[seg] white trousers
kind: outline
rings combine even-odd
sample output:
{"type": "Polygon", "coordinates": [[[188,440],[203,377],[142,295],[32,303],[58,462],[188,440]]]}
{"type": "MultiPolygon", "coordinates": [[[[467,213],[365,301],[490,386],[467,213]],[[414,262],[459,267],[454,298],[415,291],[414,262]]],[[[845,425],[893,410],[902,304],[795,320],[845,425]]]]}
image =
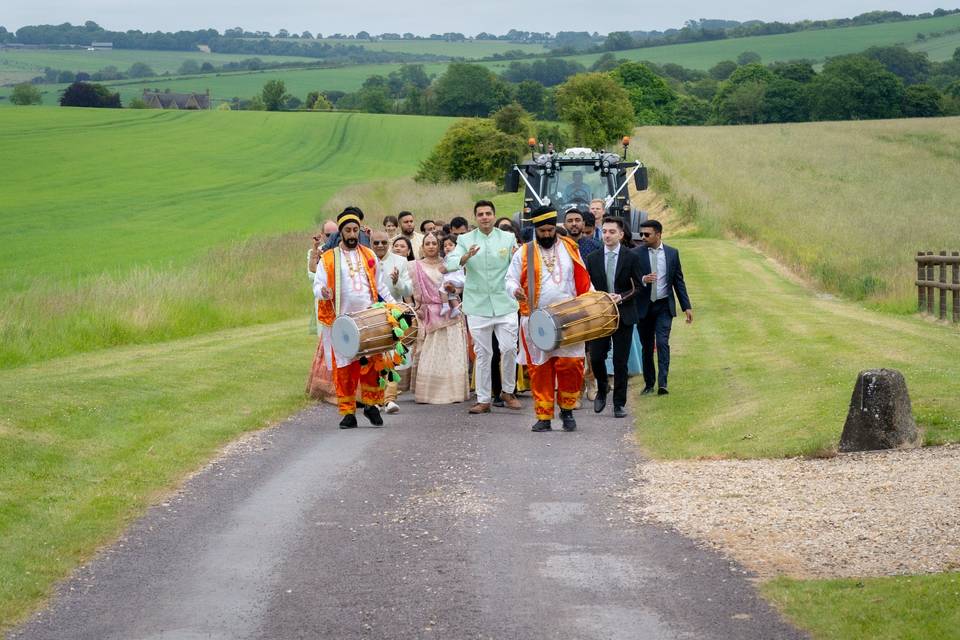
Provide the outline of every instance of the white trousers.
{"type": "Polygon", "coordinates": [[[502,389],[504,393],[514,393],[516,384],[516,370],[518,331],[518,316],[516,311],[506,315],[490,317],[468,316],[468,326],[476,354],[476,368],[475,385],[478,403],[491,403],[491,367],[493,351],[492,344],[492,337],[495,331],[499,346],[502,389]]]}

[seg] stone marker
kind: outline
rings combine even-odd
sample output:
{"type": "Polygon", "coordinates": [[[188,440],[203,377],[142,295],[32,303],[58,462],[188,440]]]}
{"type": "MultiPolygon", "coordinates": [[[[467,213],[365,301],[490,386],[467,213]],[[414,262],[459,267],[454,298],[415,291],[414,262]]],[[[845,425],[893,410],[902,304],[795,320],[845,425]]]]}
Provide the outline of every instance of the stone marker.
{"type": "Polygon", "coordinates": [[[887,369],[874,369],[860,372],[854,389],[839,446],[840,452],[848,452],[900,448],[913,448],[921,445],[921,436],[912,415],[911,404],[904,377],[899,371],[887,369]]]}

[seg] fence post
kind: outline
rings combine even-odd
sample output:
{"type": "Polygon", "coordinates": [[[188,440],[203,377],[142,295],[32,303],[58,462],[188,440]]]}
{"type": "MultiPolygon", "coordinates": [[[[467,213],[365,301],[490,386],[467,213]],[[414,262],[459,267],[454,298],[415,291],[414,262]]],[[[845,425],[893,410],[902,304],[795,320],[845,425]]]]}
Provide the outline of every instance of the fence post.
{"type": "MultiPolygon", "coordinates": [[[[926,295],[927,301],[927,314],[933,316],[934,314],[934,289],[932,285],[927,287],[926,295]]],[[[932,262],[928,262],[926,266],[926,275],[925,279],[928,283],[932,283],[934,280],[934,266],[932,262]]],[[[933,256],[933,251],[927,251],[926,256],[933,256]]]]}
{"type": "MultiPolygon", "coordinates": [[[[954,286],[952,293],[953,308],[952,317],[954,323],[960,323],[960,289],[957,288],[960,287],[960,262],[955,262],[952,266],[952,283],[954,286]]],[[[951,254],[956,258],[960,258],[960,252],[955,251],[951,254]]]]}
{"type": "MultiPolygon", "coordinates": [[[[917,277],[918,285],[917,283],[918,293],[918,312],[922,314],[925,308],[925,287],[922,283],[925,278],[925,269],[923,263],[918,260],[917,263],[917,277]]],[[[922,251],[917,252],[918,258],[924,256],[924,252],[922,251]]]]}
{"type": "Polygon", "coordinates": [[[940,287],[939,306],[939,319],[943,321],[947,320],[947,301],[948,293],[946,285],[947,281],[947,268],[948,266],[946,262],[947,251],[941,251],[940,256],[945,259],[938,265],[939,269],[939,281],[942,286],[940,287]]]}

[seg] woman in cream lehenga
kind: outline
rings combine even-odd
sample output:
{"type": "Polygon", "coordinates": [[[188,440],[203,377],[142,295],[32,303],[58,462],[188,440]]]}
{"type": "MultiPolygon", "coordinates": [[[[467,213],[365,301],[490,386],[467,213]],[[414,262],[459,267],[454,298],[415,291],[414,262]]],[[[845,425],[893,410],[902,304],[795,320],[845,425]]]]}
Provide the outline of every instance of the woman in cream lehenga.
{"type": "Polygon", "coordinates": [[[467,340],[464,319],[459,313],[451,318],[447,292],[442,290],[444,277],[438,237],[432,232],[423,238],[422,257],[414,263],[411,273],[418,318],[418,351],[414,390],[416,403],[445,404],[466,401],[469,395],[467,340]]]}

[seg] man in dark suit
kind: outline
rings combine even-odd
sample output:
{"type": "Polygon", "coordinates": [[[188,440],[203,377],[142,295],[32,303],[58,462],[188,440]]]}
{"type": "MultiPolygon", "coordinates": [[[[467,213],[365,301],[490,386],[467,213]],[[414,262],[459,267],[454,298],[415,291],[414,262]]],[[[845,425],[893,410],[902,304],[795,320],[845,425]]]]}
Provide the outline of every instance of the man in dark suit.
{"type": "Polygon", "coordinates": [[[643,287],[635,297],[638,320],[637,326],[642,348],[642,363],[645,386],[641,394],[652,394],[656,382],[658,395],[666,395],[670,359],[669,340],[673,317],[677,316],[675,294],[685,315],[687,325],[693,322],[692,308],[685,286],[678,250],[662,243],[662,226],[658,220],[648,220],[640,224],[641,244],[633,251],[638,255],[642,276],[643,287]],[[655,370],[653,357],[654,343],[657,351],[657,370],[655,370]]]}
{"type": "Polygon", "coordinates": [[[638,291],[643,291],[641,280],[642,276],[638,256],[621,243],[626,229],[623,219],[618,217],[606,217],[602,225],[602,236],[603,247],[587,256],[585,261],[594,289],[615,294],[620,315],[618,328],[613,335],[590,341],[588,347],[592,370],[597,382],[597,394],[593,404],[595,412],[600,413],[605,409],[609,387],[605,360],[612,344],[614,376],[613,403],[615,417],[621,418],[626,416],[625,406],[627,397],[628,375],[628,363],[634,327],[637,321],[637,308],[632,297],[638,291]]]}

